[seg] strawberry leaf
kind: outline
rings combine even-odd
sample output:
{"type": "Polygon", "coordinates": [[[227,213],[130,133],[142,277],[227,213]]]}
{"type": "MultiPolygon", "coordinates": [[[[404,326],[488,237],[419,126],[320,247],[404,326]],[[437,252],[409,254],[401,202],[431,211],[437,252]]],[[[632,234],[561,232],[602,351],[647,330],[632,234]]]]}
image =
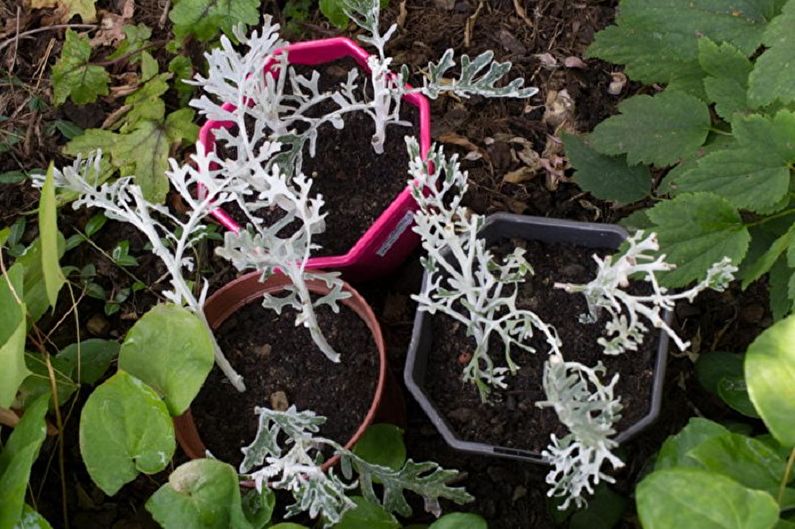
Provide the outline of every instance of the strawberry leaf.
{"type": "Polygon", "coordinates": [[[795,71],[792,60],[795,55],[795,37],[792,32],[795,27],[795,1],[790,0],[784,7],[781,15],[771,22],[764,34],[762,42],[770,48],[757,59],[749,79],[750,87],[748,94],[750,100],[757,108],[771,103],[777,100],[785,104],[795,102],[795,71]]]}

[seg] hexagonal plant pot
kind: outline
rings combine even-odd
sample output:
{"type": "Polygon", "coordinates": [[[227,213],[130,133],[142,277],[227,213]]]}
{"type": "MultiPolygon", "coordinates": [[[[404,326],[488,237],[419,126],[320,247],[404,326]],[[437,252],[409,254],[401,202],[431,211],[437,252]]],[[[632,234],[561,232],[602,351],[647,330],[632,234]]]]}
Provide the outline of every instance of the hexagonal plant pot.
{"type": "MultiPolygon", "coordinates": [[[[464,439],[454,428],[435,403],[427,389],[435,382],[426,375],[432,342],[432,315],[418,310],[415,316],[413,331],[404,372],[406,386],[449,445],[454,448],[469,453],[510,458],[543,464],[540,452],[496,445],[464,439]]],[[[503,239],[516,239],[533,240],[549,243],[563,243],[592,248],[618,248],[628,235],[622,226],[615,225],[588,223],[502,213],[497,213],[487,218],[479,236],[491,244],[503,239]]],[[[653,381],[648,412],[632,424],[617,433],[614,439],[620,443],[630,440],[651,424],[659,415],[669,340],[667,334],[660,332],[657,339],[656,356],[653,360],[653,381]]],[[[671,314],[666,312],[665,319],[670,322],[671,314]]],[[[532,266],[533,256],[528,254],[528,260],[532,266]]],[[[546,354],[540,351],[536,355],[546,354]]],[[[428,279],[426,274],[423,283],[428,279]]]]}
{"type": "MultiPolygon", "coordinates": [[[[311,258],[308,264],[309,268],[328,270],[339,270],[347,280],[362,281],[384,276],[401,264],[416,247],[420,239],[412,230],[413,212],[418,208],[407,185],[352,247],[345,254],[311,258]]],[[[352,58],[363,71],[370,72],[367,62],[369,54],[350,39],[340,37],[296,43],[283,47],[291,64],[318,65],[346,58],[352,58]]],[[[419,140],[421,153],[424,158],[430,148],[430,108],[427,99],[418,93],[403,96],[404,102],[417,108],[419,127],[415,132],[419,140]]],[[[199,134],[199,140],[209,152],[215,145],[214,131],[219,128],[233,126],[228,122],[209,120],[202,127],[199,134]]],[[[212,214],[225,228],[237,232],[241,227],[227,212],[220,208],[212,214]]],[[[231,103],[225,103],[224,108],[234,108],[231,103]]],[[[369,146],[370,137],[361,139],[369,146]]],[[[264,69],[270,68],[271,64],[265,64],[264,69]]]]}

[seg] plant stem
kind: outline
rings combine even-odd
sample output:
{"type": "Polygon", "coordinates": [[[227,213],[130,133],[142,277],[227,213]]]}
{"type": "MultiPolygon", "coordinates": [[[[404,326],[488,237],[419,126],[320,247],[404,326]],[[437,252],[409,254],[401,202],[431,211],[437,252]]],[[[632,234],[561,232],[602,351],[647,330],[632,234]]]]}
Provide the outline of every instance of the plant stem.
{"type": "Polygon", "coordinates": [[[786,486],[789,481],[793,467],[795,463],[795,448],[793,448],[790,453],[786,466],[785,471],[780,484],[778,494],[777,500],[780,505],[783,499],[784,491],[785,493],[786,486]]]}
{"type": "Polygon", "coordinates": [[[719,129],[710,126],[709,131],[714,133],[717,134],[727,136],[732,136],[734,135],[730,132],[719,129]]]}
{"type": "Polygon", "coordinates": [[[790,208],[772,215],[744,225],[746,227],[751,227],[763,224],[769,221],[786,216],[791,214],[795,214],[795,208],[790,208]]]}

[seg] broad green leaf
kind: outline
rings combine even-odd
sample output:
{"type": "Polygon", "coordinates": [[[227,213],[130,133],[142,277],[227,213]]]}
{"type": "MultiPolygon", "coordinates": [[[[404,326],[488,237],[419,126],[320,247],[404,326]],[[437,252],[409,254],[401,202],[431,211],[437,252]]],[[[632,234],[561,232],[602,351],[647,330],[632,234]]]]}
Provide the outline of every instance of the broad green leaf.
{"type": "MultiPolygon", "coordinates": [[[[19,387],[15,407],[25,407],[31,402],[43,394],[51,395],[51,384],[49,371],[44,357],[39,353],[32,353],[28,352],[25,356],[26,364],[30,372],[19,387]]],[[[62,405],[72,396],[79,386],[70,377],[69,366],[55,357],[51,357],[50,361],[53,371],[56,388],[58,405],[62,405]]],[[[49,405],[54,409],[54,401],[49,405]]]]}
{"type": "Polygon", "coordinates": [[[79,105],[96,101],[97,97],[101,95],[109,95],[108,85],[110,78],[104,67],[89,64],[92,49],[87,36],[82,36],[70,29],[66,33],[61,56],[52,69],[53,97],[53,104],[58,105],[63,104],[70,95],[73,102],[79,105]]]}
{"type": "MultiPolygon", "coordinates": [[[[41,318],[50,306],[44,279],[41,238],[37,238],[16,261],[12,268],[17,267],[24,268],[24,299],[29,317],[29,325],[41,318]]],[[[58,258],[62,257],[65,251],[65,240],[61,234],[57,231],[58,243],[58,258]]]]}
{"type": "Polygon", "coordinates": [[[795,378],[795,316],[789,316],[764,331],[747,349],[745,363],[745,376],[751,400],[768,429],[781,444],[787,447],[795,447],[795,378]]]}
{"type": "Polygon", "coordinates": [[[159,73],[159,65],[156,59],[147,51],[143,51],[141,54],[141,81],[144,82],[150,80],[159,73]]]}
{"type": "Polygon", "coordinates": [[[567,157],[576,170],[573,180],[584,190],[603,200],[613,201],[622,204],[634,202],[643,198],[651,192],[651,176],[647,167],[642,165],[628,166],[625,156],[617,157],[603,155],[591,148],[587,138],[567,134],[563,136],[567,157]]]}
{"type": "Polygon", "coordinates": [[[369,502],[362,497],[356,496],[350,498],[355,502],[356,507],[346,512],[338,524],[334,525],[334,529],[400,529],[401,525],[393,515],[387,512],[380,506],[369,502]]]}
{"type": "Polygon", "coordinates": [[[728,43],[717,44],[708,38],[703,38],[698,40],[700,65],[708,75],[704,80],[705,89],[710,101],[714,102],[718,115],[727,121],[732,121],[733,115],[749,108],[746,95],[748,87],[748,77],[753,66],[750,60],[736,48],[728,43]]]}
{"type": "Polygon", "coordinates": [[[441,517],[431,525],[428,529],[488,529],[488,525],[482,517],[476,514],[468,513],[451,513],[441,517]]]}
{"type": "Polygon", "coordinates": [[[196,315],[184,308],[173,304],[161,304],[151,309],[129,330],[119,352],[119,368],[142,380],[162,395],[172,416],[177,416],[185,412],[203,384],[213,365],[214,359],[214,348],[212,339],[206,327],[196,315]]]}
{"type": "Polygon", "coordinates": [[[696,364],[696,373],[699,381],[707,389],[717,395],[733,409],[747,416],[759,418],[748,396],[743,374],[743,355],[724,352],[709,352],[700,355],[696,364]]]}
{"type": "Polygon", "coordinates": [[[623,517],[629,502],[627,498],[613,491],[605,485],[600,484],[595,490],[594,495],[590,498],[585,508],[576,510],[569,520],[568,529],[613,529],[623,517]]]}
{"type": "Polygon", "coordinates": [[[3,247],[10,236],[11,235],[11,231],[10,227],[7,227],[0,230],[0,248],[2,248],[3,247]]]}
{"type": "Polygon", "coordinates": [[[782,254],[790,247],[795,236],[795,223],[788,230],[771,244],[766,252],[749,266],[743,270],[742,277],[742,288],[745,289],[751,283],[769,271],[782,254]]]}
{"type": "Polygon", "coordinates": [[[116,141],[118,135],[110,131],[99,129],[86,129],[83,134],[69,141],[64,147],[63,152],[70,156],[85,155],[96,150],[100,150],[104,153],[109,153],[116,141]]]}
{"type": "Polygon", "coordinates": [[[777,321],[787,316],[791,311],[793,307],[793,300],[789,297],[788,284],[795,271],[788,266],[785,258],[781,257],[772,267],[769,274],[769,286],[770,298],[769,302],[773,318],[777,321]]]}
{"type": "Polygon", "coordinates": [[[150,120],[156,122],[162,122],[165,116],[165,102],[161,98],[168,90],[168,74],[161,74],[151,79],[147,82],[139,89],[125,98],[125,105],[129,106],[130,110],[126,115],[124,119],[125,123],[121,130],[123,134],[134,129],[139,122],[146,120],[150,120]]]}
{"type": "Polygon", "coordinates": [[[682,468],[656,471],[644,478],[636,487],[636,501],[639,518],[644,529],[770,529],[777,523],[779,510],[777,503],[771,495],[763,491],[747,489],[727,477],[701,469],[682,468]]]}
{"type": "Polygon", "coordinates": [[[254,489],[250,489],[244,492],[242,499],[242,507],[245,517],[251,525],[251,529],[261,529],[267,526],[271,520],[275,506],[276,500],[275,494],[269,487],[263,487],[261,493],[254,489]]]}
{"type": "Polygon", "coordinates": [[[23,285],[23,268],[14,265],[7,273],[0,276],[0,367],[0,408],[9,408],[15,397],[19,386],[30,373],[25,362],[24,351],[27,328],[26,324],[25,305],[17,302],[17,296],[24,296],[23,285]]]}
{"type": "Polygon", "coordinates": [[[759,418],[759,416],[750,400],[747,389],[747,385],[741,376],[736,378],[724,378],[719,382],[717,393],[722,400],[734,410],[748,417],[755,418],[759,418]]]}
{"type": "Polygon", "coordinates": [[[171,60],[168,65],[168,71],[174,75],[173,82],[174,87],[179,96],[181,101],[186,104],[190,99],[195,90],[193,86],[185,82],[192,79],[194,72],[192,63],[189,57],[182,55],[178,55],[171,60]]]}
{"type": "Polygon", "coordinates": [[[348,16],[346,15],[342,6],[343,2],[342,0],[319,0],[319,7],[322,14],[335,26],[339,29],[344,29],[348,26],[349,22],[348,16]]]}
{"type": "Polygon", "coordinates": [[[46,428],[45,417],[48,405],[49,395],[44,395],[35,400],[25,411],[20,421],[12,432],[7,442],[0,453],[0,528],[13,527],[23,515],[25,495],[30,475],[31,468],[38,455],[42,443],[46,436],[46,428]]]}
{"type": "Polygon", "coordinates": [[[649,218],[646,209],[639,209],[619,221],[619,224],[625,227],[631,232],[639,230],[648,230],[652,228],[653,224],[649,218]]]}
{"type": "Polygon", "coordinates": [[[13,529],[52,529],[52,528],[48,521],[40,514],[27,504],[25,503],[21,517],[13,529]]]}
{"type": "Polygon", "coordinates": [[[240,23],[250,26],[259,23],[259,0],[178,0],[169,14],[169,18],[173,22],[175,35],[179,37],[192,34],[202,41],[206,41],[217,35],[219,30],[227,35],[232,35],[232,28],[240,23]]]}
{"type": "Polygon", "coordinates": [[[92,384],[96,383],[105,373],[119,353],[120,344],[114,340],[94,339],[89,339],[78,343],[74,343],[61,350],[57,355],[57,359],[64,362],[69,371],[69,376],[81,383],[92,384]]]}
{"type": "Polygon", "coordinates": [[[768,26],[763,37],[763,42],[768,48],[755,62],[753,71],[750,73],[748,98],[757,107],[765,106],[777,100],[784,104],[795,102],[795,71],[792,60],[795,55],[795,38],[793,38],[793,29],[795,25],[795,2],[789,1],[785,5],[780,16],[776,17],[768,26]]]}
{"type": "Polygon", "coordinates": [[[770,118],[759,115],[736,117],[734,123],[734,134],[738,141],[738,145],[714,152],[701,159],[696,167],[678,179],[677,184],[682,191],[694,192],[701,191],[712,192],[729,199],[736,207],[769,214],[787,205],[781,202],[788,192],[790,183],[790,168],[795,161],[795,144],[792,140],[795,135],[795,113],[781,110],[775,117],[770,118]]]}
{"type": "Polygon", "coordinates": [[[164,529],[252,529],[242,512],[240,490],[237,473],[231,465],[212,459],[197,459],[179,466],[169,477],[168,483],[162,486],[146,503],[145,507],[164,529]]]}
{"type": "Polygon", "coordinates": [[[406,461],[406,450],[403,438],[403,432],[399,427],[389,424],[375,424],[368,427],[361,439],[356,444],[353,450],[355,454],[369,462],[396,470],[400,469],[406,461]]]}
{"type": "Polygon", "coordinates": [[[777,0],[740,0],[732,2],[721,0],[696,0],[685,2],[678,0],[623,0],[617,13],[616,24],[598,33],[588,51],[588,55],[627,66],[626,73],[633,79],[649,84],[658,82],[667,83],[685,71],[693,75],[696,71],[693,66],[698,66],[698,37],[706,36],[715,42],[728,42],[747,56],[754,52],[762,42],[762,34],[767,24],[777,13],[777,0]]]}
{"type": "Polygon", "coordinates": [[[681,158],[695,152],[704,142],[710,129],[710,117],[707,105],[697,98],[687,94],[668,90],[655,96],[638,95],[625,100],[618,106],[620,114],[609,118],[597,125],[590,137],[592,144],[597,151],[609,155],[627,154],[627,164],[634,165],[641,163],[651,164],[662,167],[674,164],[681,158]]]}
{"type": "Polygon", "coordinates": [[[690,419],[687,425],[677,434],[669,437],[663,444],[658,454],[654,467],[655,471],[684,466],[698,466],[696,462],[688,457],[688,452],[708,439],[729,434],[729,430],[717,423],[706,419],[696,417],[690,419]]]}
{"type": "Polygon", "coordinates": [[[121,370],[95,389],[86,402],[81,415],[79,431],[80,452],[89,474],[100,489],[110,496],[114,495],[123,485],[135,479],[139,472],[153,474],[166,468],[176,448],[172,420],[164,403],[151,388],[138,379],[121,370]]]}
{"type": "Polygon", "coordinates": [[[41,190],[41,195],[38,212],[41,247],[41,264],[44,282],[50,306],[54,308],[57,302],[58,293],[66,280],[59,264],[59,259],[57,217],[54,179],[54,165],[52,161],[47,172],[44,184],[41,190]]]}
{"type": "Polygon", "coordinates": [[[762,442],[743,435],[732,433],[707,439],[688,452],[688,456],[702,464],[704,468],[713,472],[724,475],[749,488],[776,492],[786,466],[786,461],[775,451],[762,442]]]}
{"type": "Polygon", "coordinates": [[[647,212],[654,225],[653,231],[657,233],[661,247],[661,251],[668,256],[668,261],[673,263],[678,267],[665,275],[663,279],[665,284],[672,287],[681,286],[702,278],[711,265],[724,257],[729,257],[733,263],[741,262],[747,250],[750,238],[748,231],[744,225],[738,211],[726,200],[716,195],[708,193],[680,194],[673,199],[660,202],[647,212]]]}

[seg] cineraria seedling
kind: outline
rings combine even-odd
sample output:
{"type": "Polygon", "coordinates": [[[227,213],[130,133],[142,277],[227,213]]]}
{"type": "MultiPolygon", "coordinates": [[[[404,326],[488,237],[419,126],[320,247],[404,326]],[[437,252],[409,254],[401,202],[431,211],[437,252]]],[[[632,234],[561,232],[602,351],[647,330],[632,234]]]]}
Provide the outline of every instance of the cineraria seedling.
{"type": "Polygon", "coordinates": [[[398,470],[370,463],[334,441],[316,435],[326,418],[309,411],[298,411],[294,405],[282,412],[259,407],[254,410],[259,417],[258,430],[254,441],[242,450],[245,455],[238,472],[245,478],[252,480],[259,492],[266,484],[269,488],[286,490],[292,493],[296,503],[287,508],[287,518],[306,511],[311,518],[321,517],[324,527],[329,527],[339,522],[345,513],[357,505],[347,496],[347,492],[358,487],[366,500],[382,506],[388,512],[410,517],[411,509],[405,498],[405,491],[411,491],[423,497],[428,511],[440,516],[439,498],[445,498],[460,504],[470,502],[474,498],[462,488],[449,486],[459,475],[458,471],[444,469],[432,462],[416,463],[410,459],[398,470]],[[336,475],[333,469],[322,471],[322,447],[327,447],[341,458],[342,476],[336,475]],[[383,490],[380,496],[374,491],[373,483],[378,483],[383,490]],[[358,476],[358,480],[353,479],[353,470],[358,476]]]}
{"type": "Polygon", "coordinates": [[[613,469],[624,467],[623,462],[611,452],[619,445],[610,437],[615,434],[614,424],[619,420],[622,405],[613,392],[620,375],[616,374],[608,384],[603,383],[602,378],[607,371],[600,361],[593,369],[578,362],[565,361],[561,355],[552,353],[544,366],[543,387],[547,400],[535,404],[540,407],[553,407],[560,421],[570,432],[560,440],[552,433],[550,445],[542,453],[542,459],[553,467],[547,475],[546,482],[552,486],[547,495],[565,498],[559,509],[565,510],[573,500],[579,508],[585,504],[584,494],[593,494],[593,487],[602,480],[611,483],[615,480],[603,471],[604,464],[609,463],[613,469]]]}
{"type": "Polygon", "coordinates": [[[605,327],[607,338],[599,338],[605,354],[614,355],[630,350],[637,350],[649,328],[641,320],[641,316],[651,323],[653,327],[662,329],[676,344],[680,350],[685,350],[690,344],[681,339],[665,321],[662,312],[674,309],[676,301],[684,299],[691,301],[701,292],[707,289],[723,291],[732,280],[737,269],[727,256],[713,264],[702,281],[691,288],[677,293],[671,293],[664,287],[660,286],[655,274],[672,270],[676,266],[665,261],[665,255],[654,257],[659,248],[655,233],[645,237],[641,230],[627,240],[628,248],[614,261],[614,256],[607,256],[603,259],[594,254],[593,258],[597,264],[597,275],[589,284],[581,285],[556,283],[555,287],[570,293],[583,293],[588,304],[589,313],[580,317],[583,323],[596,322],[603,308],[611,316],[605,327]],[[647,281],[653,289],[651,295],[635,295],[625,291],[631,279],[647,281]]]}
{"type": "Polygon", "coordinates": [[[560,344],[556,331],[531,310],[516,308],[517,286],[532,269],[523,256],[524,251],[518,248],[499,264],[478,234],[483,222],[482,216],[468,213],[461,203],[467,188],[467,173],[461,171],[456,155],[446,158],[441,147],[432,148],[425,161],[420,155],[416,139],[406,138],[410,156],[411,189],[419,208],[415,215],[415,230],[420,236],[427,256],[423,258],[423,265],[429,274],[420,294],[412,296],[419,304],[421,310],[434,314],[438,311],[463,324],[475,345],[471,359],[464,369],[464,380],[475,383],[484,401],[492,387],[505,388],[504,378],[507,372],[515,373],[519,368],[510,355],[512,347],[534,352],[527,342],[536,330],[542,333],[551,352],[558,352],[560,344]],[[497,367],[489,353],[489,340],[496,335],[502,342],[506,367],[497,367]]]}

